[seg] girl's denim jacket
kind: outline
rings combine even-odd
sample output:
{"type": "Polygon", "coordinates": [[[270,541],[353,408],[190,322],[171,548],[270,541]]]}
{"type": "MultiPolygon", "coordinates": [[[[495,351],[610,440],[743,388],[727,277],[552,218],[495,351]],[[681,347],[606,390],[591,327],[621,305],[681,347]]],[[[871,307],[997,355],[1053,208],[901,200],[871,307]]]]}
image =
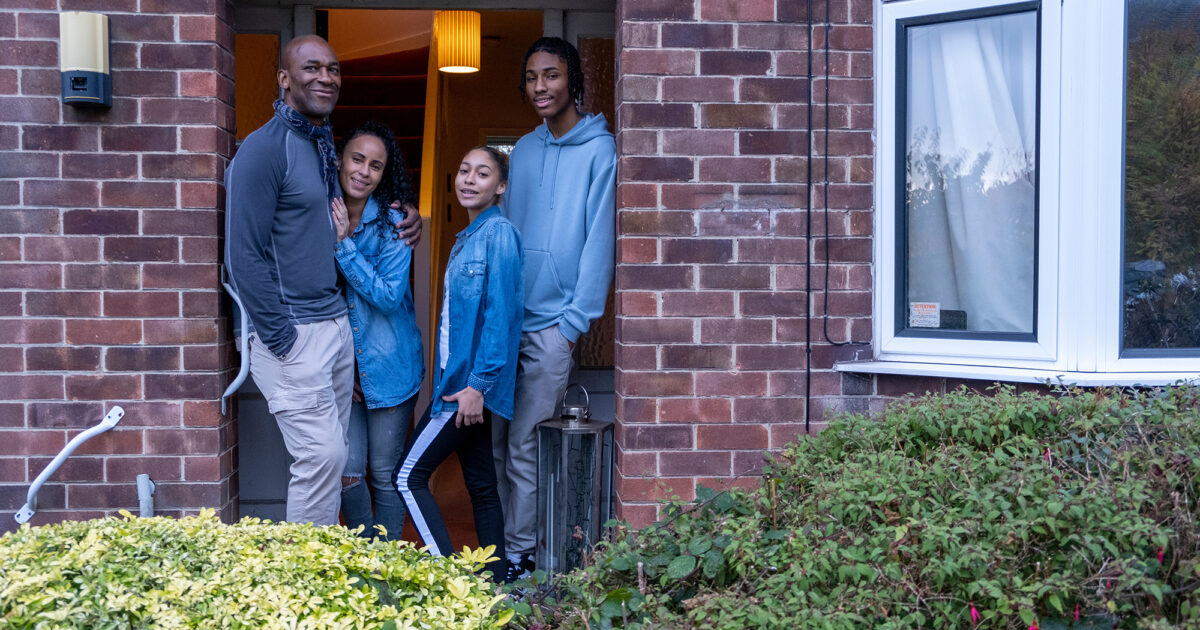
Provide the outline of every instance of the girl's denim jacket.
{"type": "Polygon", "coordinates": [[[435,377],[431,414],[458,408],[456,403],[442,400],[442,396],[454,394],[468,386],[482,392],[486,409],[506,419],[512,419],[518,350],[523,320],[523,253],[519,233],[494,205],[487,209],[457,235],[445,276],[449,298],[449,357],[444,371],[437,368],[442,360],[439,353],[435,360],[435,377]]]}
{"type": "Polygon", "coordinates": [[[364,208],[362,218],[352,234],[337,245],[335,254],[338,266],[348,285],[346,293],[359,379],[368,408],[385,408],[402,404],[418,392],[424,375],[424,365],[421,338],[416,322],[410,284],[411,248],[403,241],[395,238],[394,224],[401,216],[397,211],[385,207],[383,214],[375,199],[369,198],[364,208]]]}

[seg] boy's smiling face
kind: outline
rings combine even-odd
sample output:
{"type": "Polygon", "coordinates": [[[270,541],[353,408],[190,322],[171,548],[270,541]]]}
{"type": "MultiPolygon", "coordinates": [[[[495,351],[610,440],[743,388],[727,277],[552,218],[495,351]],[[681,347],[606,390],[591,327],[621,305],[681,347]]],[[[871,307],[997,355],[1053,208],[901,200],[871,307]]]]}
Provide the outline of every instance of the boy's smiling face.
{"type": "Polygon", "coordinates": [[[565,61],[554,54],[539,50],[530,56],[525,69],[525,95],[540,117],[551,120],[555,119],[574,106],[568,83],[568,73],[565,61]]]}

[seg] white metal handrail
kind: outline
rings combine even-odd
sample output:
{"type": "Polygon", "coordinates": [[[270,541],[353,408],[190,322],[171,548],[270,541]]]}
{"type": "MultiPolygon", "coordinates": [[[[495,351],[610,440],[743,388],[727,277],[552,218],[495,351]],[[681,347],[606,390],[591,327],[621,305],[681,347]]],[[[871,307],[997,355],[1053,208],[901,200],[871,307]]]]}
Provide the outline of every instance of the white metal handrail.
{"type": "Polygon", "coordinates": [[[74,451],[80,445],[91,438],[115,427],[124,415],[124,410],[119,406],[114,406],[104,417],[100,423],[86,430],[73,438],[64,447],[35,479],[29,489],[27,495],[27,502],[15,515],[16,522],[20,524],[28,521],[35,513],[37,509],[37,494],[44,483],[74,451]]]}
{"type": "MultiPolygon", "coordinates": [[[[238,341],[238,349],[240,360],[240,365],[238,373],[235,378],[225,390],[221,398],[221,410],[223,416],[227,413],[227,401],[241,386],[245,381],[249,372],[250,358],[247,352],[249,331],[248,316],[240,298],[230,284],[223,279],[222,284],[235,303],[239,312],[240,330],[238,341]]],[[[227,276],[227,270],[222,266],[222,275],[227,276]]]]}

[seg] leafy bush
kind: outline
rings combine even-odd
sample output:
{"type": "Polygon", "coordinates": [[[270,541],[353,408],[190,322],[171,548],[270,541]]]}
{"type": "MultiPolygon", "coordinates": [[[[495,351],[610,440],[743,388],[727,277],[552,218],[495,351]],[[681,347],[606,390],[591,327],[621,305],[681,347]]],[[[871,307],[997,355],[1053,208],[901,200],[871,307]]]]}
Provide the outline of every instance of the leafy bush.
{"type": "Polygon", "coordinates": [[[277,523],[248,518],[232,525],[221,524],[209,509],[196,518],[113,518],[33,528],[25,526],[0,538],[0,625],[7,628],[449,628],[478,629],[505,625],[513,612],[493,613],[493,607],[501,597],[493,597],[489,583],[475,574],[491,551],[483,550],[448,559],[433,557],[407,543],[368,541],[343,528],[277,523]]]}
{"type": "Polygon", "coordinates": [[[726,493],[704,492],[696,505],[668,505],[665,520],[635,534],[620,526],[612,541],[601,545],[588,568],[561,578],[530,601],[537,622],[567,628],[852,628],[1021,628],[1200,627],[1200,565],[1197,521],[1200,462],[1200,392],[1191,387],[1135,392],[1108,390],[1059,392],[1054,395],[1018,394],[1005,387],[983,396],[962,390],[946,395],[899,401],[877,418],[849,416],[782,452],[756,490],[726,493]]]}

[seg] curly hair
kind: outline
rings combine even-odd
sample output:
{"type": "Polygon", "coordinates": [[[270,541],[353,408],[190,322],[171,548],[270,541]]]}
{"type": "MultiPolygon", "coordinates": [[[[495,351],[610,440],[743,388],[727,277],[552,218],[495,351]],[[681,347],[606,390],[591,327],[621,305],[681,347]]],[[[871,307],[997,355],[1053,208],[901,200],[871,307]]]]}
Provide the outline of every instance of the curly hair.
{"type": "Polygon", "coordinates": [[[569,95],[575,102],[581,102],[584,92],[584,79],[579,52],[575,46],[560,37],[543,37],[534,42],[526,52],[521,68],[518,87],[523,102],[527,102],[525,73],[530,57],[537,52],[545,52],[556,56],[565,63],[567,70],[569,95]]]}
{"type": "Polygon", "coordinates": [[[371,195],[381,207],[387,207],[392,201],[400,201],[402,205],[417,205],[417,192],[409,181],[405,159],[398,148],[393,132],[384,124],[373,121],[367,121],[355,129],[342,139],[337,148],[337,153],[340,159],[348,142],[358,136],[369,135],[376,137],[383,143],[387,156],[387,161],[379,184],[371,195]]]}

